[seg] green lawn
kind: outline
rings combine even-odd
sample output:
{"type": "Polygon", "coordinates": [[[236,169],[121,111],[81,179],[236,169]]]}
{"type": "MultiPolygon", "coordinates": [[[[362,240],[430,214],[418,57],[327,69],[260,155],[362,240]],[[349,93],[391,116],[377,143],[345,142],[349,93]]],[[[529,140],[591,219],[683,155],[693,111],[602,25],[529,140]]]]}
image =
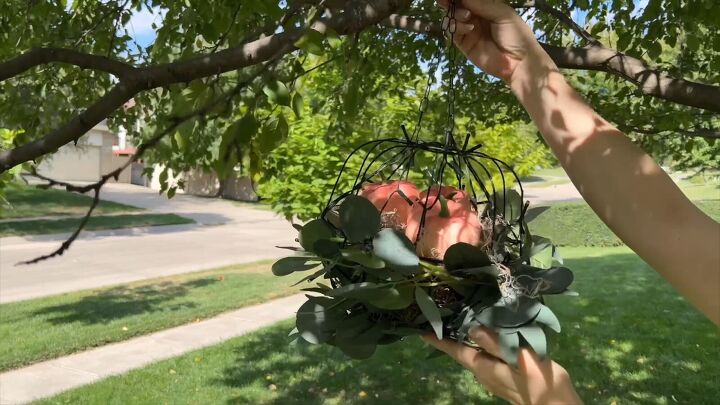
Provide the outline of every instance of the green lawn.
{"type": "MultiPolygon", "coordinates": [[[[98,216],[94,215],[90,218],[84,229],[90,231],[153,226],[185,224],[193,223],[195,222],[191,219],[172,214],[121,214],[115,215],[98,216]]],[[[64,218],[60,219],[26,220],[18,221],[0,222],[0,237],[63,233],[73,232],[79,225],[81,218],[64,218]]]]}
{"type": "Polygon", "coordinates": [[[269,204],[265,202],[261,201],[256,202],[240,201],[233,201],[233,204],[237,206],[242,207],[256,209],[264,211],[273,211],[272,206],[269,204]]]}
{"type": "Polygon", "coordinates": [[[268,262],[248,265],[235,266],[203,272],[163,278],[110,288],[72,293],[51,297],[0,305],[0,371],[122,340],[213,316],[222,312],[297,292],[290,284],[300,277],[281,278],[271,275],[268,262]]]}
{"type": "MultiPolygon", "coordinates": [[[[7,188],[5,198],[11,206],[0,205],[0,219],[23,218],[49,216],[84,215],[92,201],[91,197],[56,189],[41,190],[35,187],[22,185],[14,185],[7,188]]],[[[102,200],[94,212],[99,215],[114,213],[135,212],[143,210],[140,208],[102,200]]]]}
{"type": "Polygon", "coordinates": [[[684,180],[679,182],[679,185],[682,191],[692,200],[720,200],[720,184],[716,183],[695,184],[689,181],[684,180]]]}
{"type": "MultiPolygon", "coordinates": [[[[622,246],[621,242],[594,213],[586,203],[582,202],[560,203],[553,205],[529,224],[531,233],[547,237],[551,239],[557,246],[622,246]]],[[[701,209],[716,220],[720,222],[720,200],[694,201],[701,209]]]]}
{"type": "MultiPolygon", "coordinates": [[[[424,359],[428,351],[416,338],[384,348],[368,361],[350,361],[333,348],[325,346],[302,348],[288,346],[288,333],[293,324],[286,322],[274,327],[218,345],[168,360],[59,395],[41,403],[64,404],[247,404],[354,404],[442,404],[503,403],[486,396],[470,375],[446,357],[429,360],[424,359]]],[[[576,275],[575,287],[581,297],[553,297],[549,302],[563,324],[563,334],[550,337],[553,358],[569,370],[581,395],[587,403],[610,404],[714,404],[720,396],[720,335],[715,327],[681,298],[670,286],[625,247],[613,248],[565,248],[561,250],[576,275]]]]}

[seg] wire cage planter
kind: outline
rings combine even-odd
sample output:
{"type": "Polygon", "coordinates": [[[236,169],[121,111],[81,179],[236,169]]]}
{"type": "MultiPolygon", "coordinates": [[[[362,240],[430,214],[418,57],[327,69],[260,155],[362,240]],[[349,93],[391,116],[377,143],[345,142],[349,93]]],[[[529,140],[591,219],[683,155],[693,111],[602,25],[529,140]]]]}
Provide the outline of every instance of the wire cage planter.
{"type": "MultiPolygon", "coordinates": [[[[519,347],[529,347],[542,356],[546,353],[546,329],[560,331],[559,321],[543,301],[543,296],[550,294],[573,294],[568,288],[573,280],[572,271],[559,265],[563,262],[550,240],[531,233],[527,223],[538,211],[529,209],[519,177],[510,165],[484,152],[482,144],[470,145],[471,134],[467,132],[461,145],[455,140],[454,85],[454,55],[452,49],[448,64],[448,119],[442,141],[420,140],[420,131],[432,77],[432,72],[420,109],[418,123],[411,135],[403,125],[401,137],[372,140],[359,145],[345,159],[320,217],[301,226],[297,224],[299,248],[295,255],[281,259],[273,265],[273,272],[280,276],[298,272],[309,273],[299,282],[314,282],[314,286],[306,288],[309,300],[298,310],[295,329],[291,334],[300,343],[331,344],[353,358],[367,358],[373,354],[377,346],[397,342],[407,336],[429,333],[474,346],[467,334],[472,327],[485,326],[498,333],[503,360],[515,366],[519,347]],[[350,170],[348,163],[353,159],[361,162],[358,171],[350,170]],[[413,184],[419,180],[425,184],[418,188],[413,184]],[[352,184],[348,189],[341,189],[341,184],[352,184]]],[[[442,25],[451,41],[455,30],[454,5],[452,1],[442,25]]]]}

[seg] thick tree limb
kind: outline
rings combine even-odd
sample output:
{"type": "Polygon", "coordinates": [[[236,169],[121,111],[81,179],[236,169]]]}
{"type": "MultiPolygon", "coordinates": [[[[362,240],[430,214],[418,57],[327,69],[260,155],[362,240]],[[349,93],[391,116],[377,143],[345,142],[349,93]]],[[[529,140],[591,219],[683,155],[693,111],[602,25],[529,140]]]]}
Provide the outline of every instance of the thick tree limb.
{"type": "MultiPolygon", "coordinates": [[[[720,113],[720,86],[709,85],[673,77],[668,74],[649,67],[646,63],[641,60],[600,45],[590,45],[586,47],[574,47],[566,48],[540,43],[559,67],[566,69],[602,71],[622,78],[636,85],[639,91],[643,94],[680,104],[720,113]]],[[[394,14],[383,20],[380,24],[387,27],[436,36],[442,36],[442,31],[439,24],[431,23],[414,18],[394,14]]]]}
{"type": "Polygon", "coordinates": [[[69,49],[53,48],[36,48],[25,53],[13,59],[0,63],[0,82],[16,76],[34,67],[52,63],[60,63],[73,65],[83,69],[90,69],[105,72],[113,75],[120,79],[125,77],[137,69],[128,64],[109,58],[97,55],[89,54],[69,49]]]}
{"type": "MultiPolygon", "coordinates": [[[[112,68],[115,72],[123,74],[120,81],[110,92],[67,123],[39,139],[7,151],[0,151],[0,173],[20,164],[37,158],[79,138],[139,92],[159,87],[163,87],[223,73],[262,63],[280,54],[286,54],[295,50],[294,43],[304,34],[304,30],[295,28],[208,55],[188,60],[142,68],[122,68],[130,70],[126,74],[125,70],[118,71],[119,66],[100,65],[99,56],[85,55],[91,60],[97,61],[93,66],[102,71],[112,68]]],[[[320,32],[330,27],[341,36],[358,32],[377,23],[399,9],[409,5],[410,0],[354,0],[346,3],[343,12],[319,20],[313,27],[320,32]]],[[[7,71],[20,73],[40,63],[21,62],[16,62],[20,57],[0,65],[0,78],[3,66],[7,71]]],[[[80,67],[93,68],[86,62],[67,58],[65,62],[74,64],[80,67]]],[[[40,58],[44,54],[40,53],[33,58],[40,58]]]]}

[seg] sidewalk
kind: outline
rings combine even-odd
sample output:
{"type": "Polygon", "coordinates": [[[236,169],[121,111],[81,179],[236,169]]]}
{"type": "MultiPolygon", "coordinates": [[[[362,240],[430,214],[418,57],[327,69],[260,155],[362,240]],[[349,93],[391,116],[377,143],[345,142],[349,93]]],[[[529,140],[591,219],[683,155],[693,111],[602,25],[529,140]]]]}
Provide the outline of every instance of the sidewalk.
{"type": "Polygon", "coordinates": [[[110,376],[127,372],[158,361],[178,356],[191,351],[217,344],[237,336],[247,334],[293,316],[305,299],[303,293],[230,312],[207,320],[177,327],[114,344],[21,368],[0,374],[0,405],[21,404],[48,397],[73,388],[99,381],[110,376]]]}

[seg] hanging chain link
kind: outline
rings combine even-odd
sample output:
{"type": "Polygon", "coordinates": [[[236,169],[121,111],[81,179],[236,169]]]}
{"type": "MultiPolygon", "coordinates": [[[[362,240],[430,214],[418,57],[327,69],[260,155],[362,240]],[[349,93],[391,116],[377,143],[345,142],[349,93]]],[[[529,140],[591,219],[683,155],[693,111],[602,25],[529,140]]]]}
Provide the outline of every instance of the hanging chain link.
{"type": "Polygon", "coordinates": [[[457,50],[454,44],[454,40],[457,27],[457,21],[455,17],[456,7],[455,0],[450,0],[445,18],[443,20],[442,29],[448,40],[447,75],[447,118],[445,138],[445,146],[454,145],[455,115],[455,105],[456,91],[455,84],[457,73],[457,67],[456,63],[457,50]]]}
{"type": "MultiPolygon", "coordinates": [[[[457,21],[455,17],[456,7],[456,0],[450,0],[446,13],[442,21],[441,28],[445,37],[449,41],[447,53],[447,117],[445,138],[444,141],[446,145],[454,145],[455,115],[455,82],[457,74],[457,67],[455,62],[457,54],[457,51],[454,45],[454,39],[457,28],[457,21]]],[[[435,76],[437,69],[440,65],[445,44],[441,38],[439,44],[438,51],[429,63],[428,78],[423,96],[420,103],[418,120],[411,138],[417,142],[422,126],[422,122],[429,105],[430,93],[435,82],[435,76]]]]}

